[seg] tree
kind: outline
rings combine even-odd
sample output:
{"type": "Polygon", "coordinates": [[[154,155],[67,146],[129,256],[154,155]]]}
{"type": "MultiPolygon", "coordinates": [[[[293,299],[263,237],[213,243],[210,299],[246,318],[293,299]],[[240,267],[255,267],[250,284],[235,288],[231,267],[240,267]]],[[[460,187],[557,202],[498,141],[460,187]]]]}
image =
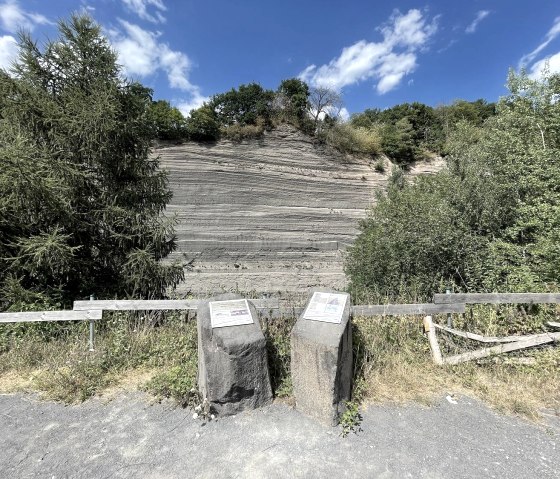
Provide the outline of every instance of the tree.
{"type": "Polygon", "coordinates": [[[418,178],[415,183],[401,188],[391,187],[387,195],[381,198],[361,226],[362,232],[348,255],[346,267],[354,289],[390,296],[411,290],[427,299],[444,284],[460,290],[475,291],[518,291],[547,290],[560,286],[560,102],[560,76],[547,74],[540,80],[531,79],[523,72],[519,75],[511,72],[508,81],[510,93],[496,105],[496,115],[488,117],[479,128],[470,121],[460,121],[450,133],[448,164],[449,168],[433,176],[418,178]]]}
{"type": "Polygon", "coordinates": [[[324,87],[315,87],[310,90],[309,99],[309,112],[314,122],[316,130],[319,126],[319,120],[327,115],[334,118],[337,118],[342,108],[342,99],[339,93],[335,90],[324,87]]]}
{"type": "Polygon", "coordinates": [[[260,117],[267,124],[271,122],[272,103],[274,99],[274,94],[272,91],[263,89],[258,83],[251,83],[247,85],[240,85],[237,90],[232,88],[229,92],[214,95],[208,104],[215,112],[218,123],[222,126],[229,126],[234,124],[245,125],[255,125],[260,117]]]}
{"type": "Polygon", "coordinates": [[[197,109],[192,110],[186,121],[186,129],[187,135],[190,140],[203,142],[214,141],[220,137],[220,125],[218,121],[217,116],[212,106],[206,104],[206,103],[197,109]]]}
{"type": "Polygon", "coordinates": [[[186,137],[186,119],[176,107],[172,107],[168,101],[164,100],[152,101],[147,113],[148,120],[153,126],[155,137],[162,140],[179,140],[186,137]]]}
{"type": "Polygon", "coordinates": [[[28,34],[22,34],[19,41],[20,55],[12,75],[0,72],[0,184],[2,192],[0,199],[0,276],[1,300],[5,307],[20,301],[35,301],[38,297],[68,305],[74,299],[94,293],[99,297],[123,296],[160,297],[183,277],[182,267],[160,263],[174,248],[173,219],[164,217],[162,213],[171,196],[165,173],[160,170],[157,158],[149,156],[152,131],[147,115],[151,102],[151,91],[139,84],[123,80],[114,52],[96,24],[88,16],[74,15],[70,20],[59,22],[59,37],[40,48],[28,34]]]}
{"type": "Polygon", "coordinates": [[[300,125],[305,122],[310,105],[309,104],[309,88],[307,84],[301,80],[296,78],[283,80],[278,88],[277,95],[279,102],[279,109],[285,112],[289,118],[295,120],[296,124],[300,125]]]}

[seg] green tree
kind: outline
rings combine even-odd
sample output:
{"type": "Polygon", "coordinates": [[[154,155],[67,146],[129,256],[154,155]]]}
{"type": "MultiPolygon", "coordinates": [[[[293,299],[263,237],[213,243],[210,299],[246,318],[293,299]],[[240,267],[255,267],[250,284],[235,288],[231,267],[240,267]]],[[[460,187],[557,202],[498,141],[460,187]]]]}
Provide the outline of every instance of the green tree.
{"type": "Polygon", "coordinates": [[[164,100],[152,101],[148,110],[147,115],[148,120],[153,126],[155,137],[162,140],[178,140],[186,138],[187,134],[186,123],[186,119],[176,107],[172,107],[168,101],[164,100]]]}
{"type": "Polygon", "coordinates": [[[0,200],[0,282],[4,307],[19,301],[43,298],[67,304],[74,299],[96,293],[99,297],[122,296],[159,297],[182,278],[183,268],[161,262],[174,248],[174,220],[164,217],[162,213],[171,196],[165,173],[160,170],[158,159],[149,155],[152,130],[146,115],[151,103],[151,91],[140,85],[123,80],[114,52],[96,24],[88,16],[74,15],[70,20],[59,22],[59,37],[40,48],[27,33],[20,36],[20,55],[12,73],[0,72],[0,184],[2,193],[0,200]]]}
{"type": "Polygon", "coordinates": [[[214,141],[220,138],[220,125],[218,121],[217,116],[214,110],[210,105],[206,103],[197,109],[192,110],[186,121],[186,130],[187,136],[190,140],[204,142],[214,141]]]}
{"type": "Polygon", "coordinates": [[[237,90],[232,88],[229,92],[218,94],[213,96],[209,103],[210,107],[214,110],[218,123],[222,126],[228,126],[236,124],[242,125],[257,125],[257,120],[262,119],[268,125],[271,121],[272,105],[274,98],[274,92],[262,88],[262,86],[256,83],[252,83],[245,85],[240,85],[237,90]]]}
{"type": "Polygon", "coordinates": [[[413,184],[398,188],[391,187],[387,195],[381,198],[362,224],[362,232],[349,254],[346,266],[353,288],[391,296],[411,290],[427,298],[444,282],[458,289],[476,291],[528,291],[558,287],[560,282],[560,165],[557,160],[560,156],[560,76],[546,75],[540,80],[531,79],[524,72],[519,75],[511,72],[508,81],[510,93],[497,104],[496,115],[487,118],[480,128],[471,121],[459,121],[451,133],[449,143],[448,169],[429,177],[421,177],[413,184]]]}
{"type": "Polygon", "coordinates": [[[276,109],[288,119],[300,127],[304,127],[308,124],[309,96],[310,92],[307,84],[301,80],[296,78],[283,80],[278,88],[276,95],[276,109]]]}

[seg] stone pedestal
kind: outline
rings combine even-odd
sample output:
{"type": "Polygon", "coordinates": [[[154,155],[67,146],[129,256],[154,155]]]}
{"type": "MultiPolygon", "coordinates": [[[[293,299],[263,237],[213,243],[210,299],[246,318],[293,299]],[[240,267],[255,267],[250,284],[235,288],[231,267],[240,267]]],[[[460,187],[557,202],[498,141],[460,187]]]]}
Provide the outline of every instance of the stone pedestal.
{"type": "Polygon", "coordinates": [[[260,327],[257,311],[249,300],[249,306],[255,323],[217,328],[212,329],[209,302],[214,301],[221,301],[244,298],[238,295],[228,293],[204,302],[199,306],[197,313],[198,343],[198,382],[200,394],[210,402],[211,409],[221,416],[232,415],[247,409],[254,409],[269,404],[273,399],[269,376],[265,338],[260,327]]]}
{"type": "Polygon", "coordinates": [[[344,310],[340,324],[304,319],[305,312],[315,291],[335,293],[335,291],[315,290],[310,293],[306,307],[296,323],[291,333],[291,370],[296,409],[316,419],[324,424],[334,426],[338,424],[340,415],[345,409],[344,401],[350,399],[352,380],[352,334],[350,318],[351,314],[351,301],[348,293],[344,310]]]}

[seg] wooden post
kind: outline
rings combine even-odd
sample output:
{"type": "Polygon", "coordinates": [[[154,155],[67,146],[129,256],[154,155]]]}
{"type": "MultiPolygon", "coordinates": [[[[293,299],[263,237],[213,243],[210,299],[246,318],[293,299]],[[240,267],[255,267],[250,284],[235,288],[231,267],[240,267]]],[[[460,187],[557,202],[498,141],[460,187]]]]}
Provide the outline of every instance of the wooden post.
{"type": "MultiPolygon", "coordinates": [[[[447,318],[447,327],[449,328],[453,328],[453,321],[451,313],[448,313],[447,318]]],[[[447,289],[446,292],[446,294],[451,294],[451,293],[450,289],[447,289]]]]}
{"type": "Polygon", "coordinates": [[[437,365],[442,365],[443,361],[436,335],[436,331],[432,321],[432,316],[426,316],[423,321],[424,329],[425,333],[427,334],[434,361],[437,365]]]}
{"type": "MultiPolygon", "coordinates": [[[[95,335],[94,324],[94,320],[90,318],[89,325],[89,349],[90,353],[95,351],[94,346],[94,339],[95,335]]],[[[90,301],[94,301],[95,299],[95,295],[93,294],[91,295],[90,296],[90,301]]]]}

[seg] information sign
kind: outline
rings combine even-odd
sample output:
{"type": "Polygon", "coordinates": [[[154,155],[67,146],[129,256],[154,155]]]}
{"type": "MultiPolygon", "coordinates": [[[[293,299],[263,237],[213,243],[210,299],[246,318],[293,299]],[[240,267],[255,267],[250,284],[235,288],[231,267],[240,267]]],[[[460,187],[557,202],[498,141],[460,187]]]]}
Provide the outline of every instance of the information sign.
{"type": "Polygon", "coordinates": [[[212,328],[216,328],[241,325],[250,324],[254,323],[253,318],[248,303],[247,299],[240,299],[238,300],[214,301],[209,303],[210,308],[211,324],[212,328]]]}
{"type": "Polygon", "coordinates": [[[340,324],[345,307],[347,295],[343,294],[333,293],[314,292],[310,302],[304,314],[303,318],[309,320],[327,322],[340,324]]]}

